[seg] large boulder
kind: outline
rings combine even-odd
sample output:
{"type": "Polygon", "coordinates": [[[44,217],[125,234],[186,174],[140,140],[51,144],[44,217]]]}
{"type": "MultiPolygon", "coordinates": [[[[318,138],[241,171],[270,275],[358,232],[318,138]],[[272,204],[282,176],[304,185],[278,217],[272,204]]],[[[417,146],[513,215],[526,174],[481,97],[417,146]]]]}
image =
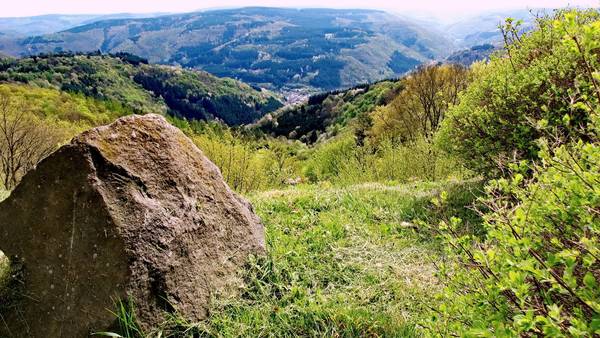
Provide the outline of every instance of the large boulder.
{"type": "Polygon", "coordinates": [[[216,294],[233,291],[239,283],[238,272],[250,254],[259,254],[264,251],[264,229],[249,203],[230,190],[219,171],[183,133],[158,115],[125,117],[108,126],[93,129],[78,136],[39,164],[35,170],[27,174],[8,199],[0,205],[0,247],[15,265],[21,266],[23,286],[11,310],[2,314],[4,321],[0,323],[0,337],[81,337],[113,326],[116,318],[110,313],[116,300],[131,300],[141,326],[147,329],[159,324],[168,312],[176,312],[195,321],[206,317],[210,300],[216,294]]]}

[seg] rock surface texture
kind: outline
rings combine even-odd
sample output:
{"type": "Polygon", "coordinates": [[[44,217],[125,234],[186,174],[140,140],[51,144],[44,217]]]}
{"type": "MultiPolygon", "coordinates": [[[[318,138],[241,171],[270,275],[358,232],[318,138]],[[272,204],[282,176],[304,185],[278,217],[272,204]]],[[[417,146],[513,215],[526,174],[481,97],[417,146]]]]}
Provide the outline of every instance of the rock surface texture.
{"type": "Polygon", "coordinates": [[[250,254],[259,254],[264,251],[264,229],[249,203],[229,189],[219,171],[183,133],[158,115],[125,117],[108,126],[97,128],[82,134],[40,163],[35,170],[27,174],[9,198],[0,205],[0,248],[15,262],[22,263],[23,287],[13,309],[2,314],[5,322],[0,321],[0,337],[84,337],[93,332],[106,330],[114,324],[116,318],[108,311],[114,309],[114,299],[133,300],[138,318],[143,328],[147,329],[160,323],[168,312],[178,312],[185,317],[196,320],[207,317],[209,301],[213,295],[232,289],[237,284],[239,271],[250,254]]]}

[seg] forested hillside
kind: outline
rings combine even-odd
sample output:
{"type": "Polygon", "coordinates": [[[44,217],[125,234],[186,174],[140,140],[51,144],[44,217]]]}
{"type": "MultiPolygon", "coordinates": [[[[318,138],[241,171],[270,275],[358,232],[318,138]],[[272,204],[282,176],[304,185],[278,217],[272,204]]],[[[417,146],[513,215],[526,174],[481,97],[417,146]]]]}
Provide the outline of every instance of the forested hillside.
{"type": "Polygon", "coordinates": [[[259,88],[254,88],[231,79],[221,79],[204,72],[166,66],[149,65],[146,60],[127,54],[119,54],[114,56],[95,54],[67,54],[41,55],[19,59],[0,59],[0,81],[24,83],[41,87],[48,87],[81,94],[110,102],[134,113],[153,113],[168,114],[182,118],[204,120],[219,119],[230,125],[249,123],[280,107],[281,103],[275,95],[259,88]]]}
{"type": "Polygon", "coordinates": [[[363,117],[377,107],[388,104],[398,93],[402,88],[402,82],[390,80],[371,84],[357,86],[351,89],[321,93],[310,96],[307,102],[286,107],[264,117],[252,127],[274,136],[282,136],[292,139],[298,139],[307,143],[314,143],[320,138],[327,138],[333,136],[342,128],[357,117],[363,117]]]}
{"type": "Polygon", "coordinates": [[[143,19],[119,19],[99,21],[54,34],[21,39],[16,45],[7,45],[5,52],[15,55],[32,54],[63,51],[93,52],[99,50],[105,53],[126,52],[142,56],[154,63],[174,64],[206,70],[214,75],[231,77],[256,85],[273,89],[289,89],[311,87],[317,89],[334,89],[382,79],[407,72],[422,62],[445,56],[450,45],[445,38],[434,34],[411,22],[381,11],[359,10],[244,8],[172,15],[143,19]]]}
{"type": "Polygon", "coordinates": [[[414,140],[420,131],[430,136],[437,128],[449,106],[458,102],[458,93],[465,87],[468,80],[468,69],[457,62],[446,65],[435,65],[423,66],[403,78],[359,86],[349,89],[322,93],[311,96],[306,103],[286,107],[266,116],[256,123],[253,127],[273,136],[282,136],[292,139],[298,139],[308,143],[330,139],[344,130],[353,129],[358,142],[362,143],[366,138],[404,138],[408,132],[414,140]]]}
{"type": "Polygon", "coordinates": [[[470,48],[457,51],[453,53],[445,59],[445,62],[453,64],[459,64],[467,67],[478,61],[488,61],[491,55],[500,48],[491,44],[484,44],[480,45],[474,46],[470,48]]]}

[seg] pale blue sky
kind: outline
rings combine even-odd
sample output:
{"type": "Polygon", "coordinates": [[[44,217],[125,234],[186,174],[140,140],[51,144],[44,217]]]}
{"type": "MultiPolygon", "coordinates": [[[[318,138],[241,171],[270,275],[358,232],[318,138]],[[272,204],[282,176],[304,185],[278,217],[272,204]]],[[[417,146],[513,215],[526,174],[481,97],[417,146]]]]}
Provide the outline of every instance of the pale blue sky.
{"type": "Polygon", "coordinates": [[[360,0],[229,0],[165,0],[158,1],[148,0],[3,0],[0,17],[19,16],[27,16],[45,14],[93,14],[116,13],[184,12],[217,7],[269,6],[280,7],[319,7],[342,8],[371,8],[384,9],[396,12],[428,12],[437,16],[454,16],[464,14],[470,14],[486,10],[528,8],[554,8],[567,6],[596,7],[600,6],[600,0],[497,0],[493,1],[483,0],[360,0]]]}

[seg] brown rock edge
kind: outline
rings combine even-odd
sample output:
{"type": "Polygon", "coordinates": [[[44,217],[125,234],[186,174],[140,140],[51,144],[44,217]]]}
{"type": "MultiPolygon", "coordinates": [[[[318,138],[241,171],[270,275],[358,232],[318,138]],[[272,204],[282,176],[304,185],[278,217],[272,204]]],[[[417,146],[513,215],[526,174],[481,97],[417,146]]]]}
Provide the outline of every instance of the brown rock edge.
{"type": "Polygon", "coordinates": [[[9,198],[0,205],[0,249],[23,266],[23,282],[22,293],[12,310],[2,314],[4,323],[0,319],[0,337],[85,337],[93,331],[102,331],[114,324],[115,318],[110,312],[116,299],[132,299],[142,328],[148,329],[160,323],[168,312],[178,312],[192,321],[207,317],[209,303],[212,296],[236,284],[237,274],[250,255],[264,252],[264,229],[248,202],[231,191],[218,170],[184,134],[159,115],[125,116],[109,126],[100,127],[81,134],[39,164],[35,170],[27,174],[9,198]]]}

